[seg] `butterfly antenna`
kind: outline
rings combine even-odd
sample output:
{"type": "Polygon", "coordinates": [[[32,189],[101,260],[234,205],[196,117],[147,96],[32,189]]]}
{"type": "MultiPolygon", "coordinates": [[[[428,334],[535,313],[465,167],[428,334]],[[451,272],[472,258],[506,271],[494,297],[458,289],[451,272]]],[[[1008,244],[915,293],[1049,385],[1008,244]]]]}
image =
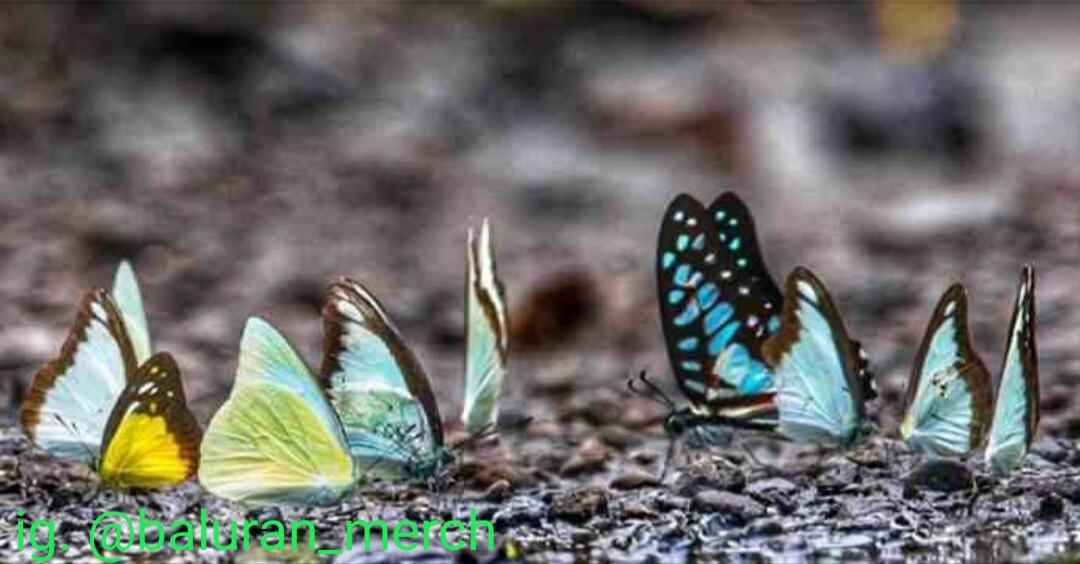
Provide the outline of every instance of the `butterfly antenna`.
{"type": "Polygon", "coordinates": [[[523,428],[529,425],[535,419],[531,415],[505,424],[490,423],[477,431],[458,441],[449,447],[451,451],[457,451],[489,437],[496,436],[505,431],[523,428]]]}
{"type": "Polygon", "coordinates": [[[632,378],[628,380],[627,384],[630,391],[638,395],[652,400],[664,406],[672,411],[676,409],[676,403],[654,383],[649,379],[645,370],[642,370],[636,379],[632,378]],[[642,388],[635,386],[639,381],[642,388]]]}

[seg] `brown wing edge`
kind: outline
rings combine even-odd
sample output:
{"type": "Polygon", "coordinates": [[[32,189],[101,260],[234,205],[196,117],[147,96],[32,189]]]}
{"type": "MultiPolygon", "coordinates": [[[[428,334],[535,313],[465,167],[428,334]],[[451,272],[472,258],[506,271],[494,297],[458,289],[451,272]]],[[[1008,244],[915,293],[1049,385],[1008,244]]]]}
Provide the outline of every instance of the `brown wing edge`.
{"type": "MultiPolygon", "coordinates": [[[[504,323],[500,323],[495,302],[496,298],[504,304],[506,303],[505,295],[505,289],[497,273],[497,264],[493,253],[491,253],[492,271],[495,288],[498,296],[493,296],[484,290],[480,283],[481,274],[479,258],[483,249],[480,248],[480,240],[470,229],[467,247],[466,265],[470,275],[466,279],[466,302],[465,317],[466,343],[468,343],[470,327],[468,316],[468,303],[471,293],[475,294],[485,317],[496,332],[497,351],[503,365],[507,363],[508,352],[506,331],[510,321],[506,318],[504,323]],[[469,280],[470,276],[473,282],[470,286],[469,280]]],[[[488,241],[490,245],[490,233],[488,241]]]]}
{"type": "MultiPolygon", "coordinates": [[[[158,387],[158,400],[165,412],[164,417],[167,429],[172,436],[178,439],[180,447],[180,457],[189,465],[185,480],[198,473],[199,453],[202,437],[202,430],[197,420],[188,408],[180,371],[174,357],[167,352],[160,352],[151,356],[137,371],[131,379],[112,410],[103,435],[102,454],[106,452],[115,432],[126,414],[129,405],[134,401],[140,401],[139,390],[143,382],[152,379],[154,367],[160,368],[165,374],[160,380],[162,384],[158,387]],[[167,395],[169,391],[175,394],[171,399],[167,395]]],[[[141,403],[139,407],[135,409],[135,413],[148,413],[145,403],[141,403]]]]}
{"type": "Polygon", "coordinates": [[[45,364],[35,373],[19,411],[19,418],[22,429],[31,442],[35,441],[35,429],[40,422],[41,414],[40,410],[50,390],[55,386],[58,379],[67,372],[74,360],[74,356],[80,344],[86,340],[86,332],[93,316],[91,308],[93,302],[100,302],[105,309],[109,330],[119,345],[125,366],[125,379],[130,381],[136,370],[135,354],[125,327],[122,316],[107,290],[96,288],[85,293],[80,301],[74,322],[57,356],[45,364]]]}
{"type": "Polygon", "coordinates": [[[800,301],[797,283],[801,280],[811,285],[819,299],[818,307],[831,325],[835,345],[841,353],[845,375],[859,418],[865,418],[865,394],[862,383],[858,381],[860,361],[831,297],[824,285],[807,267],[798,266],[790,273],[786,281],[780,328],[774,335],[765,341],[762,348],[763,357],[770,368],[775,368],[784,354],[788,353],[797,340],[802,323],[797,314],[800,301]]]}
{"type": "MultiPolygon", "coordinates": [[[[1035,436],[1040,418],[1040,393],[1038,371],[1038,363],[1035,334],[1036,316],[1035,283],[1035,270],[1033,264],[1026,264],[1022,267],[1017,294],[1016,305],[1011,317],[1004,356],[1008,355],[1008,346],[1012,328],[1017,321],[1017,317],[1027,312],[1029,318],[1020,337],[1019,350],[1022,362],[1027,368],[1025,372],[1027,379],[1027,444],[1029,448],[1035,436]]],[[[999,378],[998,387],[1002,384],[999,378]]]]}
{"type": "Polygon", "coordinates": [[[414,353],[404,345],[404,341],[394,326],[381,314],[385,310],[372,293],[367,292],[368,297],[373,301],[377,309],[373,310],[352,286],[364,288],[362,284],[347,277],[339,277],[327,287],[327,298],[323,309],[324,325],[324,355],[318,378],[326,390],[330,388],[330,375],[341,369],[338,357],[342,350],[341,339],[344,333],[345,320],[332,304],[337,299],[344,299],[356,305],[375,326],[371,328],[380,334],[402,371],[409,391],[418,400],[425,411],[437,445],[441,447],[444,440],[442,422],[434,395],[425,371],[414,353]]]}
{"type": "Polygon", "coordinates": [[[959,374],[966,382],[972,396],[972,415],[969,448],[977,448],[985,440],[993,414],[993,396],[989,372],[972,345],[969,328],[967,292],[963,284],[957,282],[952,284],[942,295],[933,312],[915,358],[903,401],[903,413],[906,414],[913,401],[920,382],[921,372],[931,340],[945,317],[945,310],[949,303],[955,303],[956,311],[954,316],[957,326],[956,339],[959,355],[970,361],[958,368],[959,374]]]}

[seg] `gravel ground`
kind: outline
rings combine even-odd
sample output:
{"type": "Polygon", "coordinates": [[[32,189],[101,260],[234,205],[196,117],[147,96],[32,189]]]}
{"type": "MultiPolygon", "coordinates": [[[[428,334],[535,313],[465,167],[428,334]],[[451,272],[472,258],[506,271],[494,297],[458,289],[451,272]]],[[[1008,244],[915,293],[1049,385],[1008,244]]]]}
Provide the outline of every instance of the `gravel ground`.
{"type": "MultiPolygon", "coordinates": [[[[1007,7],[968,11],[956,52],[912,78],[875,56],[865,10],[777,10],[739,4],[670,10],[635,0],[577,12],[547,5],[420,8],[384,3],[253,9],[138,5],[90,10],[64,5],[16,9],[0,31],[11,54],[0,61],[0,421],[0,554],[10,550],[17,511],[62,519],[61,535],[79,547],[91,517],[102,510],[143,506],[158,515],[274,516],[276,509],[234,507],[187,485],[176,492],[123,496],[97,488],[91,474],[32,453],[13,425],[18,404],[36,367],[56,353],[83,289],[108,283],[119,259],[132,259],[141,277],[156,347],[177,357],[192,408],[205,424],[230,389],[241,328],[247,315],[263,315],[284,331],[313,367],[320,361],[323,284],[338,274],[360,278],[378,295],[426,364],[448,422],[460,409],[465,228],[479,216],[491,216],[500,273],[510,296],[512,358],[503,411],[509,419],[531,414],[534,423],[503,437],[498,457],[462,461],[454,485],[435,491],[392,488],[362,493],[333,509],[281,511],[318,520],[323,547],[339,546],[342,521],[352,518],[466,514],[471,506],[496,524],[500,555],[521,552],[535,561],[720,559],[789,561],[815,558],[1032,561],[1073,550],[1080,495],[1077,467],[1080,303],[1072,286],[1080,253],[1079,123],[1068,53],[1075,52],[1070,7],[1042,7],[1020,18],[1007,7]],[[881,434],[858,452],[819,455],[759,436],[719,453],[684,452],[665,484],[654,481],[666,446],[656,405],[624,393],[627,378],[645,367],[664,383],[669,373],[657,316],[652,263],[660,213],[678,191],[709,199],[724,189],[737,189],[755,212],[765,256],[777,280],[802,263],[825,280],[853,337],[866,345],[882,396],[870,406],[881,434]],[[954,279],[968,285],[974,345],[996,375],[1020,265],[1037,265],[1043,420],[1035,450],[1019,475],[995,484],[978,465],[925,468],[895,440],[904,383],[934,302],[954,279]],[[930,83],[930,97],[889,101],[902,90],[850,86],[889,72],[930,83]]],[[[338,561],[444,560],[450,555],[350,552],[338,561]]],[[[230,556],[175,554],[177,561],[230,556]]]]}

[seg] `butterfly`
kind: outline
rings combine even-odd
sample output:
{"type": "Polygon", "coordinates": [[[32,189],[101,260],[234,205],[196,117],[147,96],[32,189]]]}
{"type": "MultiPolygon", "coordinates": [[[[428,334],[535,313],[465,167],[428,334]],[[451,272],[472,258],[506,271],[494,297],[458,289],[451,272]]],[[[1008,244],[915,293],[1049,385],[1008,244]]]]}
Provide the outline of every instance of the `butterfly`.
{"type": "Polygon", "coordinates": [[[1033,265],[1025,265],[1022,270],[1009,332],[997,394],[995,407],[984,456],[986,462],[993,472],[999,475],[1008,475],[1021,463],[1028,451],[1037,429],[1040,417],[1039,383],[1035,337],[1035,275],[1033,265]]]}
{"type": "MultiPolygon", "coordinates": [[[[704,446],[728,443],[731,427],[770,431],[775,429],[774,376],[763,355],[763,344],[779,330],[784,297],[767,270],[758,246],[753,219],[747,206],[732,191],[721,194],[708,208],[689,195],[681,194],[672,201],[665,212],[659,236],[656,267],[662,325],[676,383],[692,405],[681,410],[642,377],[641,381],[652,388],[652,396],[661,398],[671,410],[664,426],[672,438],[690,430],[690,445],[704,446]]],[[[869,396],[875,395],[860,344],[851,342],[860,360],[859,373],[869,396]]]]}
{"type": "Polygon", "coordinates": [[[963,456],[982,445],[990,423],[993,399],[989,373],[971,345],[968,327],[968,310],[966,290],[958,283],[948,288],[936,306],[918,351],[905,394],[901,436],[913,449],[938,457],[963,456]]]}
{"type": "MultiPolygon", "coordinates": [[[[347,494],[358,480],[368,477],[411,480],[430,478],[451,461],[455,447],[445,445],[441,416],[425,371],[378,301],[361,283],[342,277],[329,285],[324,309],[325,351],[318,377],[314,376],[286,340],[266,322],[254,317],[245,327],[236,379],[231,395],[209,424],[203,446],[199,480],[210,491],[225,498],[247,502],[332,503],[347,494]]],[[[506,315],[502,288],[496,277],[489,228],[485,220],[477,234],[470,230],[468,247],[466,391],[462,422],[474,439],[493,432],[507,359],[506,315]]]]}
{"type": "Polygon", "coordinates": [[[129,264],[123,261],[117,272],[112,291],[92,290],[82,298],[74,324],[57,357],[36,372],[20,411],[20,423],[32,443],[59,458],[76,460],[94,467],[105,485],[119,489],[154,489],[180,484],[196,472],[200,427],[188,408],[177,364],[168,352],[151,354],[149,331],[136,277],[129,264]]]}
{"type": "Polygon", "coordinates": [[[776,329],[782,297],[766,268],[758,247],[752,216],[743,202],[732,192],[724,192],[707,208],[689,194],[679,194],[664,212],[657,248],[656,270],[661,319],[666,346],[678,388],[692,405],[680,409],[642,374],[639,380],[651,389],[651,396],[660,398],[671,411],[663,424],[671,439],[667,460],[674,456],[675,438],[688,431],[692,447],[728,443],[731,436],[725,425],[771,430],[774,410],[769,392],[773,380],[761,357],[761,343],[776,329]]]}
{"type": "Polygon", "coordinates": [[[799,266],[790,274],[786,282],[779,330],[762,345],[762,354],[775,379],[775,400],[778,421],[777,433],[792,441],[841,448],[852,446],[870,434],[872,426],[866,417],[865,406],[871,388],[865,379],[865,359],[856,343],[849,338],[835,306],[823,283],[808,269],[799,266]]]}
{"type": "Polygon", "coordinates": [[[971,346],[968,329],[966,292],[962,285],[955,284],[948,289],[937,306],[920,348],[907,389],[901,435],[910,446],[933,456],[963,456],[985,445],[985,462],[996,474],[1006,475],[1018,466],[1026,454],[1037,427],[1039,415],[1037,360],[1034,335],[1035,315],[1033,266],[1025,266],[1022,270],[995,403],[988,372],[971,346]]]}

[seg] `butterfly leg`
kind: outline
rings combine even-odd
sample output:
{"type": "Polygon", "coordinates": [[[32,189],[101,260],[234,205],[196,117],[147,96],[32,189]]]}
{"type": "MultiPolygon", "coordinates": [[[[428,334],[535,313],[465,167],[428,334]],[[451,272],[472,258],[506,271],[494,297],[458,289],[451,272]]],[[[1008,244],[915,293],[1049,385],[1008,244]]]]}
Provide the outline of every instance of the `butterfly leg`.
{"type": "Polygon", "coordinates": [[[659,478],[659,482],[663,483],[667,476],[671,465],[680,450],[681,437],[670,437],[668,446],[659,478]]]}

